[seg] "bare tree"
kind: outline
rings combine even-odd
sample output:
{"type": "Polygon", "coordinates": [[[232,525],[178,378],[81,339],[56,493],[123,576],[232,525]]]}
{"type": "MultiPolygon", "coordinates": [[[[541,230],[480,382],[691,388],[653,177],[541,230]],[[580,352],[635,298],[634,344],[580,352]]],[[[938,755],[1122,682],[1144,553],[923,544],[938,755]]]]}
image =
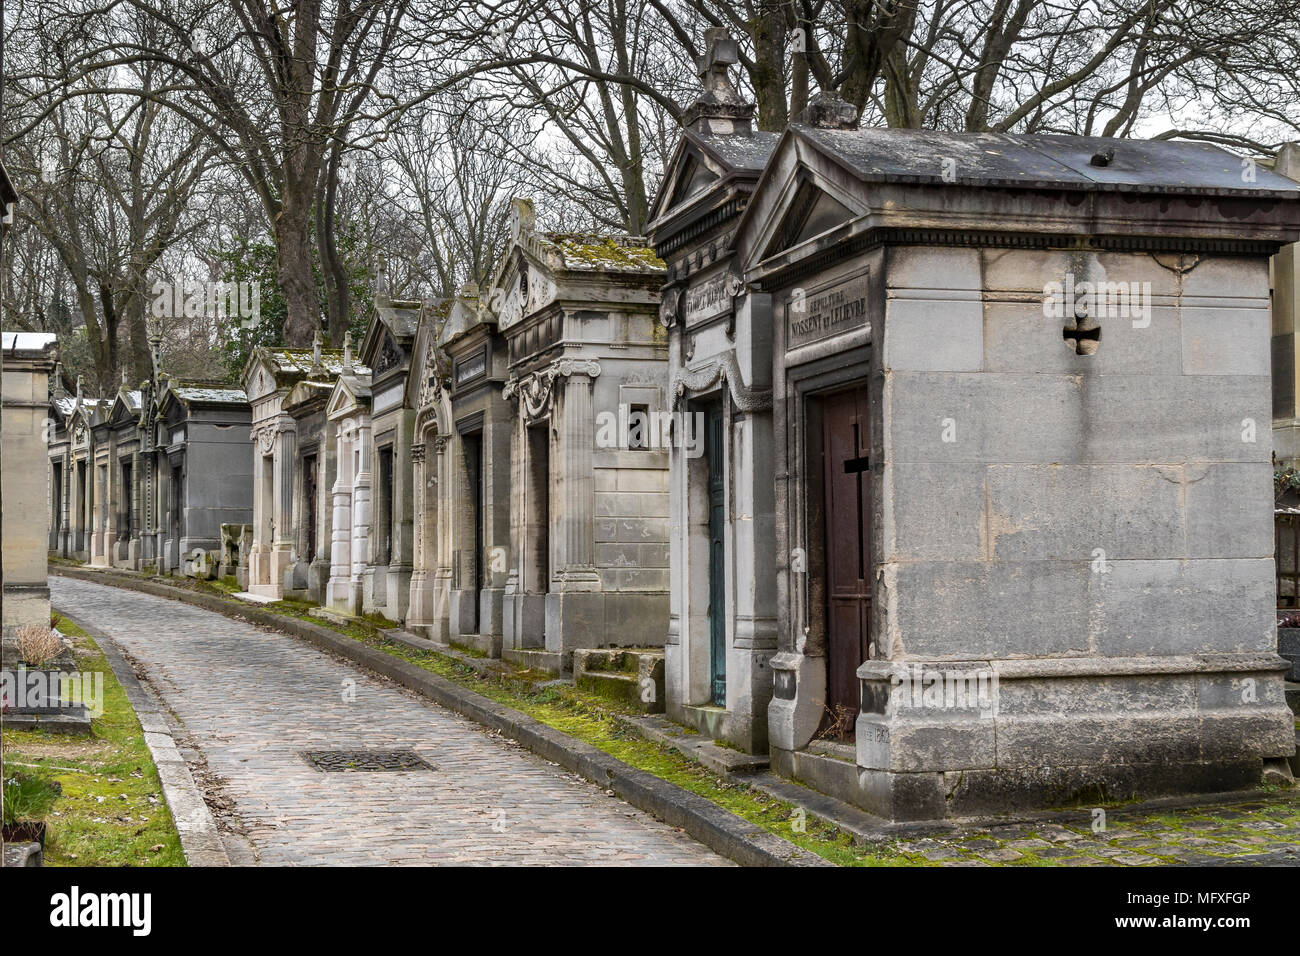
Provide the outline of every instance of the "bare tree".
{"type": "MultiPolygon", "coordinates": [[[[133,84],[138,94],[118,93],[58,102],[49,111],[39,131],[11,147],[10,158],[28,182],[20,212],[23,223],[52,247],[70,284],[80,318],[84,323],[99,388],[111,389],[121,368],[138,381],[149,374],[151,365],[146,322],[149,300],[148,272],[169,247],[200,226],[202,219],[188,205],[216,152],[197,131],[155,103],[149,94],[163,78],[156,63],[119,68],[115,84],[133,84]]],[[[44,298],[40,276],[33,276],[26,309],[34,312],[37,298],[44,298]]]]}

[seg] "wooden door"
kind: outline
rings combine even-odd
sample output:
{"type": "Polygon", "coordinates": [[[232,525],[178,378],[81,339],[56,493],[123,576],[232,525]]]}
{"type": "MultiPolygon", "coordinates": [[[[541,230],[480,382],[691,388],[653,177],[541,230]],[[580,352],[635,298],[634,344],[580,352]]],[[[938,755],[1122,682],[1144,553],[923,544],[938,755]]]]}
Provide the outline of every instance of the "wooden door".
{"type": "Polygon", "coordinates": [[[870,550],[867,393],[864,387],[827,397],[823,406],[826,572],[828,615],[828,702],[833,720],[851,734],[851,721],[859,710],[859,684],[855,670],[868,658],[870,597],[868,582],[870,550]]]}

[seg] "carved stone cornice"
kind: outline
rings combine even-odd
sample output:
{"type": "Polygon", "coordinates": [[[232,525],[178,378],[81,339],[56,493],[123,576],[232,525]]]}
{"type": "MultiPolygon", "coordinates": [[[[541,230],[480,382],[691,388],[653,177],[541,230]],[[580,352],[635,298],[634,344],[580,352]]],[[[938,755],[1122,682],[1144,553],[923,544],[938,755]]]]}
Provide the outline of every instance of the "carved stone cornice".
{"type": "Polygon", "coordinates": [[[727,385],[734,405],[742,411],[751,412],[772,409],[772,389],[753,389],[746,387],[734,352],[730,350],[718,356],[702,369],[680,371],[673,381],[671,391],[674,407],[678,406],[684,396],[710,390],[720,381],[727,385]]]}

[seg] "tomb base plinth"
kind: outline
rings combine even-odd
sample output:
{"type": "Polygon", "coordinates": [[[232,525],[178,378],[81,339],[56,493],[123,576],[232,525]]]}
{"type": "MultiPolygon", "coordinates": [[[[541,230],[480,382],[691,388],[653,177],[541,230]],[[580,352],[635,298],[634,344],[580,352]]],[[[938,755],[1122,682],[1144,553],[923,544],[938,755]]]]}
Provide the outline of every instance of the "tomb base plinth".
{"type": "MultiPolygon", "coordinates": [[[[1259,787],[1265,760],[1289,757],[1295,752],[1293,717],[1285,703],[1282,660],[1268,653],[1136,658],[1092,658],[997,661],[868,661],[858,669],[862,704],[853,745],[808,740],[790,749],[791,735],[773,741],[773,768],[875,814],[894,820],[935,819],[1071,806],[1092,806],[1172,794],[1218,793],[1259,787]]],[[[778,678],[774,707],[781,704],[785,678],[778,678]]]]}

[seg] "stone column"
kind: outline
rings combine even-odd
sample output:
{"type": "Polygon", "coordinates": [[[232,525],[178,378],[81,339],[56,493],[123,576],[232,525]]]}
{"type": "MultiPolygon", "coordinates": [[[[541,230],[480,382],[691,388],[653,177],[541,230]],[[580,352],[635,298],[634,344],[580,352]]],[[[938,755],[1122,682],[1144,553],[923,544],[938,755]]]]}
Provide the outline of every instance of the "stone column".
{"type": "Polygon", "coordinates": [[[271,565],[271,583],[278,591],[277,597],[284,592],[286,583],[285,578],[291,564],[295,546],[293,513],[294,505],[294,479],[296,471],[296,432],[292,424],[281,421],[275,465],[274,549],[271,565]]]}
{"type": "Polygon", "coordinates": [[[131,487],[125,493],[130,495],[131,505],[131,518],[123,532],[128,536],[127,549],[127,558],[131,567],[138,570],[139,564],[141,534],[139,530],[143,528],[142,499],[141,461],[140,442],[143,437],[137,434],[137,444],[131,455],[132,466],[131,471],[131,487]]]}
{"type": "Polygon", "coordinates": [[[421,435],[416,435],[411,449],[412,501],[413,520],[412,563],[413,567],[410,581],[407,623],[408,627],[426,627],[432,609],[428,587],[428,563],[426,553],[426,529],[427,519],[426,510],[435,510],[426,504],[427,498],[425,491],[425,468],[426,446],[421,435]]]}
{"type": "Polygon", "coordinates": [[[353,488],[352,506],[351,591],[349,602],[350,613],[360,614],[362,610],[364,573],[370,562],[371,537],[373,516],[372,512],[371,489],[372,478],[371,467],[372,448],[370,438],[370,422],[365,420],[357,424],[355,435],[354,458],[359,458],[353,488]]]}
{"type": "Polygon", "coordinates": [[[326,604],[337,610],[346,610],[350,591],[352,533],[351,529],[352,505],[352,467],[351,438],[341,424],[336,431],[336,478],[332,489],[333,507],[331,535],[331,565],[326,597],[326,604]]]}
{"type": "Polygon", "coordinates": [[[561,668],[568,670],[570,650],[604,629],[604,602],[599,574],[594,566],[594,425],[592,391],[599,368],[584,362],[563,379],[563,394],[555,396],[559,421],[558,457],[560,478],[558,492],[560,511],[558,517],[552,511],[552,524],[558,531],[558,573],[555,591],[547,594],[545,605],[545,646],[547,651],[561,653],[561,668]]]}
{"type": "Polygon", "coordinates": [[[594,479],[593,468],[594,424],[592,396],[593,375],[575,373],[566,380],[560,409],[559,446],[562,479],[561,488],[560,580],[561,590],[593,590],[599,588],[599,579],[595,572],[593,558],[594,512],[594,479]]]}
{"type": "Polygon", "coordinates": [[[416,527],[415,494],[412,482],[414,473],[412,465],[416,439],[413,433],[414,411],[402,410],[398,420],[393,443],[393,493],[388,518],[392,541],[384,592],[386,616],[397,621],[405,620],[408,614],[411,582],[414,564],[416,527]]]}
{"type": "Polygon", "coordinates": [[[433,532],[436,542],[434,554],[433,620],[428,629],[429,638],[445,643],[449,640],[450,622],[450,596],[452,577],[452,554],[451,489],[452,485],[449,437],[444,435],[436,435],[433,440],[435,460],[434,474],[436,483],[434,494],[438,507],[433,518],[433,532]]]}
{"type": "Polygon", "coordinates": [[[333,514],[333,490],[336,479],[337,454],[335,444],[329,440],[327,423],[324,428],[317,456],[317,493],[320,498],[317,507],[316,555],[308,570],[308,587],[313,599],[322,604],[328,603],[328,584],[331,574],[333,514]]]}
{"type": "Polygon", "coordinates": [[[62,456],[60,500],[60,513],[58,517],[58,545],[61,556],[68,557],[72,549],[71,530],[71,507],[73,482],[72,469],[72,456],[70,451],[65,451],[62,456]]]}

